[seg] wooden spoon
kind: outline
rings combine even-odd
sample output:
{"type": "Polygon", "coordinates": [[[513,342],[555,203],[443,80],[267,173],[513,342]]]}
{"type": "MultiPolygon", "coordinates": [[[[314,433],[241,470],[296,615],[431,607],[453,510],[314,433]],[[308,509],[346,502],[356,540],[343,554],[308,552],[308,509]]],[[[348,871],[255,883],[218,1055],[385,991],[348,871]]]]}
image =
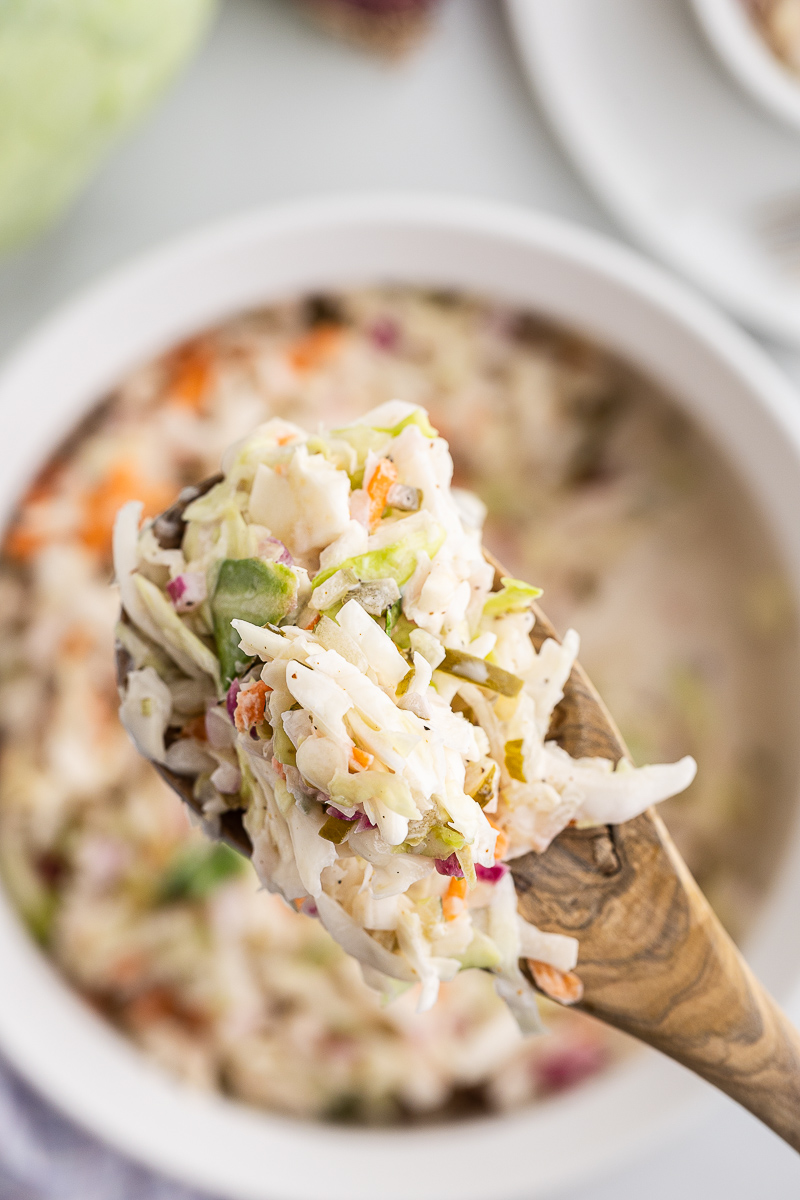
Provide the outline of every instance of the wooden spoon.
{"type": "MultiPolygon", "coordinates": [[[[623,825],[564,830],[543,855],[528,854],[510,863],[523,917],[544,930],[573,935],[579,940],[578,972],[585,988],[580,1009],[665,1053],[732,1097],[800,1152],[800,1035],[751,971],[696,884],[658,814],[652,809],[623,825]]],[[[552,721],[549,735],[574,757],[598,756],[616,761],[629,755],[615,724],[579,663],[575,665],[552,721]]],[[[536,605],[532,637],[537,647],[555,631],[536,605]]]]}
{"type": "MultiPolygon", "coordinates": [[[[694,881],[658,815],[650,810],[623,825],[563,830],[544,854],[528,854],[510,863],[522,915],[542,930],[572,935],[580,941],[578,970],[585,989],[578,1008],[663,1052],[728,1094],[800,1152],[800,1035],[752,973],[694,881]]],[[[550,737],[574,757],[595,756],[617,761],[629,755],[613,720],[581,667],[576,663],[551,723],[550,737]]],[[[185,506],[219,480],[219,475],[187,493],[155,523],[155,533],[165,548],[181,545],[185,506]]],[[[221,816],[221,836],[248,857],[253,849],[238,809],[221,816]]],[[[154,763],[164,779],[195,812],[200,811],[191,780],[154,763]]],[[[537,648],[556,632],[540,609],[534,605],[536,623],[531,636],[537,648]]],[[[120,684],[125,681],[132,662],[118,644],[117,669],[120,684]]],[[[487,554],[499,577],[507,573],[487,554]]]]}

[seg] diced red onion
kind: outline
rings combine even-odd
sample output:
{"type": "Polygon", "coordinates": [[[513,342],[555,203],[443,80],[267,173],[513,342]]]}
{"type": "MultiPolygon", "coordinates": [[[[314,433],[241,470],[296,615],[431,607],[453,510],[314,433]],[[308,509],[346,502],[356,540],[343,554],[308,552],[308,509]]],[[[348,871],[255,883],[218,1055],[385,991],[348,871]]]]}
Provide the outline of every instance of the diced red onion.
{"type": "Polygon", "coordinates": [[[574,1086],[583,1080],[595,1074],[605,1066],[608,1056],[604,1047],[594,1043],[580,1043],[563,1046],[547,1056],[536,1068],[543,1089],[549,1093],[559,1092],[574,1086]]]}
{"type": "Polygon", "coordinates": [[[306,897],[304,900],[300,910],[304,915],[311,917],[318,917],[318,910],[316,904],[310,897],[306,897]]]}
{"type": "Polygon", "coordinates": [[[177,612],[181,613],[191,611],[207,598],[206,578],[201,572],[185,572],[169,582],[166,589],[177,612]]]}
{"type": "Polygon", "coordinates": [[[365,814],[361,816],[356,832],[360,832],[376,828],[374,825],[365,814]]]}
{"type": "Polygon", "coordinates": [[[166,589],[174,605],[178,602],[184,594],[186,590],[185,578],[180,575],[168,583],[166,589]]]}
{"type": "Polygon", "coordinates": [[[497,863],[490,867],[486,867],[480,864],[475,864],[476,877],[480,881],[491,883],[496,883],[507,873],[508,869],[507,865],[503,863],[497,863]]]}
{"type": "Polygon", "coordinates": [[[360,819],[362,814],[357,813],[352,816],[348,816],[332,805],[328,805],[326,808],[326,814],[338,819],[350,822],[354,822],[360,819]]]}
{"type": "Polygon", "coordinates": [[[234,718],[239,693],[241,690],[241,681],[237,678],[232,681],[228,691],[226,701],[226,709],[232,721],[234,718]]]}
{"type": "Polygon", "coordinates": [[[397,322],[389,316],[381,316],[374,321],[369,331],[369,335],[373,343],[379,348],[387,351],[392,349],[398,344],[400,331],[397,322]]]}
{"type": "Polygon", "coordinates": [[[265,547],[273,547],[279,551],[279,554],[272,560],[284,565],[292,566],[294,562],[293,558],[285,544],[279,539],[271,536],[264,539],[262,545],[265,547]]]}
{"type": "Polygon", "coordinates": [[[435,868],[440,875],[463,878],[463,871],[461,866],[455,853],[452,853],[447,859],[435,859],[435,868]]]}

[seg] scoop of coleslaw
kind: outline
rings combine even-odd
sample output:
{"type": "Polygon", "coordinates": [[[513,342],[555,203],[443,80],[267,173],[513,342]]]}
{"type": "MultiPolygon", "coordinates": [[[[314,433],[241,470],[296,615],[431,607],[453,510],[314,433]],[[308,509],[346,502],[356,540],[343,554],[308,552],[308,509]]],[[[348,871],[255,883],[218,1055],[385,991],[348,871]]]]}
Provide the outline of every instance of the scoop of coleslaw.
{"type": "Polygon", "coordinates": [[[577,939],[538,930],[520,916],[508,860],[531,851],[542,852],[567,824],[623,822],[688,786],[695,774],[694,760],[640,768],[599,759],[574,760],[546,736],[579,649],[578,635],[570,629],[560,644],[550,638],[536,651],[530,637],[537,588],[509,577],[497,581],[482,552],[480,502],[451,487],[453,459],[422,408],[392,400],[346,427],[312,435],[282,419],[269,420],[225,455],[221,481],[187,506],[181,547],[162,548],[152,521],[140,528],[141,507],[132,502],[120,511],[115,532],[115,566],[125,615],[117,631],[133,662],[122,698],[121,717],[136,745],[151,759],[191,779],[211,837],[226,809],[244,810],[256,870],[265,887],[319,921],[360,964],[366,981],[390,998],[416,985],[420,1012],[435,1004],[440,983],[469,968],[488,969],[525,1032],[540,1028],[535,992],[519,963],[527,958],[538,987],[566,1001],[580,998],[577,939]]]}

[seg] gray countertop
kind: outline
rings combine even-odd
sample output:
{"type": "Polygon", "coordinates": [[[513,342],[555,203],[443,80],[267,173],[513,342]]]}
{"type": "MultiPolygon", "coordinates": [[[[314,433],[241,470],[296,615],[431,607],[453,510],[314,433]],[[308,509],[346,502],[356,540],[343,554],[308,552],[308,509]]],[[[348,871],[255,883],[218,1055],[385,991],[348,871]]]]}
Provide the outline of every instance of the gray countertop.
{"type": "MultiPolygon", "coordinates": [[[[9,350],[38,320],[84,284],[145,248],[201,223],[241,209],[299,197],[364,190],[410,190],[492,197],[537,207],[620,237],[557,147],[530,97],[497,0],[449,0],[433,37],[413,59],[398,65],[384,65],[330,41],[305,25],[286,0],[225,0],[222,13],[204,49],[154,113],[112,154],[65,220],[37,243],[0,263],[0,353],[9,350]]],[[[795,1200],[800,1194],[800,1158],[731,1102],[716,1096],[708,1119],[689,1134],[588,1185],[560,1194],[560,1200],[717,1200],[749,1200],[768,1193],[771,1200],[795,1200]]],[[[0,1065],[0,1197],[13,1200],[191,1200],[185,1190],[129,1164],[74,1129],[0,1065]]],[[[800,382],[800,355],[771,350],[800,382]]]]}

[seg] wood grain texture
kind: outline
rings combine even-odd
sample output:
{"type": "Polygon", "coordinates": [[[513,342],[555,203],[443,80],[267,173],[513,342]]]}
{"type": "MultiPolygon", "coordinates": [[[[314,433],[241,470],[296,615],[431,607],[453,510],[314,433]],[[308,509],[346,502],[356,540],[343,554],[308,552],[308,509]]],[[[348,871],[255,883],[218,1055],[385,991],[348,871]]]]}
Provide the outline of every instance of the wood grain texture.
{"type": "MultiPolygon", "coordinates": [[[[659,817],[652,810],[623,825],[586,830],[566,829],[543,855],[529,854],[511,863],[522,915],[544,930],[574,935],[580,943],[578,972],[585,986],[581,1009],[662,1051],[730,1095],[800,1151],[800,1035],[753,975],[694,882],[659,817]]],[[[598,755],[617,760],[627,753],[617,729],[581,668],[575,667],[551,726],[551,735],[573,756],[598,755]]],[[[537,644],[555,632],[539,610],[533,637],[537,644]]]]}
{"type": "MultiPolygon", "coordinates": [[[[578,971],[585,987],[580,1009],[665,1053],[729,1094],[800,1152],[800,1035],[753,975],[697,887],[661,821],[652,810],[623,825],[563,831],[543,855],[529,854],[510,863],[522,914],[543,930],[573,935],[580,941],[578,971]]],[[[614,722],[580,666],[575,665],[551,724],[550,736],[575,757],[598,756],[617,761],[628,754],[614,722]]],[[[219,476],[182,497],[155,525],[165,545],[180,544],[183,510],[191,499],[209,489],[219,476]]],[[[253,850],[238,809],[222,816],[219,835],[246,855],[253,850]]],[[[197,814],[192,780],[156,765],[161,776],[197,814]]],[[[537,606],[532,638],[537,646],[556,633],[537,606]]],[[[132,662],[118,645],[116,671],[123,686],[132,662]]],[[[487,554],[498,578],[507,573],[487,554]]]]}

